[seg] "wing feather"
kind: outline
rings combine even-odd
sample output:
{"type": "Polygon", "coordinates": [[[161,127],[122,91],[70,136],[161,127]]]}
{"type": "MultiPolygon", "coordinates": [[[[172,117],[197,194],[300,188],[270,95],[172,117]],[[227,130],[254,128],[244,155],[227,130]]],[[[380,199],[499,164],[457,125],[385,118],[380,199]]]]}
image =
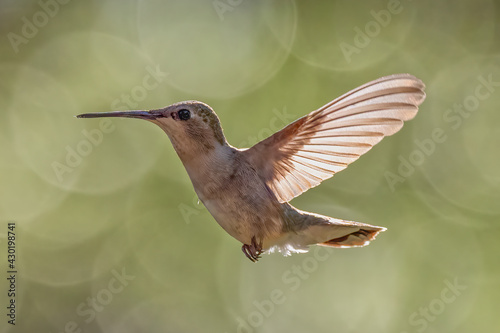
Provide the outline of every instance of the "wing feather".
{"type": "Polygon", "coordinates": [[[394,134],[403,126],[403,122],[412,119],[416,114],[419,106],[425,98],[424,83],[410,74],[397,74],[384,77],[361,86],[343,95],[329,103],[292,123],[273,135],[243,152],[280,202],[286,202],[315,186],[342,170],[369,150],[384,137],[394,134]]]}

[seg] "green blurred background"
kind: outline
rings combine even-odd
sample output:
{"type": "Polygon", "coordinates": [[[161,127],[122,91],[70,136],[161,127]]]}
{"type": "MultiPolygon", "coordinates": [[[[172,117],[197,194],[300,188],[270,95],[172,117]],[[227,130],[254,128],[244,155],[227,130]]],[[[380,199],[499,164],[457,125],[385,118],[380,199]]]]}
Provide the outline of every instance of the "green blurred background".
{"type": "Polygon", "coordinates": [[[1,332],[473,332],[493,332],[499,330],[500,266],[500,170],[499,166],[500,120],[500,3],[496,1],[260,1],[238,0],[202,1],[39,1],[1,0],[0,5],[0,140],[1,296],[1,332]],[[254,264],[245,258],[238,242],[225,233],[198,201],[186,173],[163,131],[149,123],[131,119],[107,122],[75,119],[75,114],[110,110],[158,108],[181,100],[196,99],[210,104],[220,116],[229,143],[245,148],[349,90],[377,77],[402,72],[414,74],[427,84],[427,97],[416,118],[344,171],[291,202],[298,208],[331,216],[385,226],[389,229],[367,248],[327,251],[316,246],[307,254],[284,257],[275,253],[254,264]],[[17,325],[7,324],[7,222],[17,223],[17,325]]]}

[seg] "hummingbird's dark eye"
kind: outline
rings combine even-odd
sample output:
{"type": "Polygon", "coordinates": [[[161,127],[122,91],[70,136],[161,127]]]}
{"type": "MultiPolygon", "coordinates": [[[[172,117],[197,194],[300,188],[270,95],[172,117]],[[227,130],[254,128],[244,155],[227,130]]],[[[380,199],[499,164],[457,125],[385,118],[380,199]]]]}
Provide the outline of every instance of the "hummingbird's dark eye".
{"type": "Polygon", "coordinates": [[[178,112],[179,119],[183,120],[187,120],[190,119],[190,111],[186,109],[183,109],[179,111],[178,112]]]}

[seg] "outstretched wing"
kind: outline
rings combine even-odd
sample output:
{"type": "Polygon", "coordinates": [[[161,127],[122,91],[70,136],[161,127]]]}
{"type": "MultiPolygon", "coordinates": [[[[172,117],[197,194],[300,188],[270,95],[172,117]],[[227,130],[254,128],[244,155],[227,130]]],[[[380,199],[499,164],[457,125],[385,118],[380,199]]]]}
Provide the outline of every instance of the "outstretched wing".
{"type": "Polygon", "coordinates": [[[315,111],[295,121],[278,132],[243,152],[274,193],[280,202],[287,202],[342,170],[370,149],[384,137],[396,133],[402,126],[404,121],[412,119],[416,115],[418,108],[425,98],[424,83],[410,74],[397,74],[383,77],[352,90],[315,111]]]}

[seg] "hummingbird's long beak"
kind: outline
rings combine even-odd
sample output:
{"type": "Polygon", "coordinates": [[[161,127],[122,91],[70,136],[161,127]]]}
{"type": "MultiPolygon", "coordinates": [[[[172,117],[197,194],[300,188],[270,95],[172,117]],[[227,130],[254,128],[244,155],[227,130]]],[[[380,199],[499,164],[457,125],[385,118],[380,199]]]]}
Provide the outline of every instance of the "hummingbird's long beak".
{"type": "Polygon", "coordinates": [[[111,117],[117,117],[136,118],[141,119],[152,120],[164,116],[160,110],[156,110],[144,111],[138,110],[136,111],[116,111],[110,112],[88,113],[82,114],[75,116],[78,118],[90,118],[111,117]]]}

